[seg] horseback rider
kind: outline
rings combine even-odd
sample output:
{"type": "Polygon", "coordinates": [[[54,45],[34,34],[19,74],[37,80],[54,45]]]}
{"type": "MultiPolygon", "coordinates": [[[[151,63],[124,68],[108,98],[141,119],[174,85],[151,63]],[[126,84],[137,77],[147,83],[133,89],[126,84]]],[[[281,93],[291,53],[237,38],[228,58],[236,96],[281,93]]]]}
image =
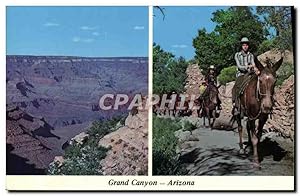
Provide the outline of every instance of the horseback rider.
{"type": "Polygon", "coordinates": [[[214,65],[211,65],[209,68],[207,75],[206,74],[205,80],[207,83],[207,85],[212,84],[212,85],[216,85],[216,78],[215,69],[214,65]]]}
{"type": "MultiPolygon", "coordinates": [[[[209,89],[209,85],[213,85],[216,86],[217,84],[215,69],[214,65],[211,65],[209,68],[208,72],[205,78],[206,84],[207,82],[207,86],[209,89]]],[[[221,103],[221,101],[218,94],[217,99],[217,104],[218,110],[222,110],[221,103]]]]}
{"type": "Polygon", "coordinates": [[[258,75],[259,71],[256,67],[254,61],[254,56],[249,50],[249,45],[250,41],[247,37],[243,37],[240,42],[241,44],[241,51],[236,53],[234,57],[237,66],[236,83],[235,81],[236,88],[237,89],[232,91],[232,98],[233,108],[235,108],[235,102],[239,93],[238,93],[244,84],[244,80],[250,75],[254,73],[258,75]]]}

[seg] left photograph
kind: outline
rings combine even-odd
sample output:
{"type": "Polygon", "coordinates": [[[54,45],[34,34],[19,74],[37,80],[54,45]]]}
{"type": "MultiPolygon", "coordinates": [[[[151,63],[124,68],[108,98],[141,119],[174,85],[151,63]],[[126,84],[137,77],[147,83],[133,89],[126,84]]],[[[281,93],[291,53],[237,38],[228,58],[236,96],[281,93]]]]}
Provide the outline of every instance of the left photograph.
{"type": "Polygon", "coordinates": [[[83,7],[15,6],[7,6],[6,12],[6,175],[148,175],[148,110],[144,107],[139,107],[145,104],[148,93],[148,7],[105,7],[83,7]]]}

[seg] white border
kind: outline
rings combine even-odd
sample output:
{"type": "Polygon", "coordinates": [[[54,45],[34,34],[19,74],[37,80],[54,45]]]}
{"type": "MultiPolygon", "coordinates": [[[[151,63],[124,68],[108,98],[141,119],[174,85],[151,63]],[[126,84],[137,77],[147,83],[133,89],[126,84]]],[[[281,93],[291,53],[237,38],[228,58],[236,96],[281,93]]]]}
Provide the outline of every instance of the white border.
{"type": "MultiPolygon", "coordinates": [[[[156,176],[150,176],[146,177],[140,176],[136,177],[130,176],[120,176],[116,177],[106,176],[57,176],[6,176],[6,188],[12,190],[101,190],[120,190],[133,189],[130,187],[112,187],[106,185],[108,180],[112,178],[117,179],[127,179],[156,180],[163,181],[173,179],[195,180],[197,187],[170,187],[167,189],[172,191],[177,190],[210,190],[214,191],[221,190],[292,190],[294,185],[294,177],[278,176],[240,176],[230,177],[202,176],[198,177],[192,176],[168,177],[156,176]]],[[[71,1],[63,0],[44,0],[43,2],[38,0],[24,0],[20,1],[2,0],[0,3],[0,26],[5,28],[0,32],[1,40],[0,44],[1,60],[0,72],[2,80],[1,85],[3,96],[0,96],[0,101],[2,105],[2,115],[0,123],[3,145],[6,141],[5,120],[4,112],[5,110],[6,85],[4,80],[6,71],[5,66],[6,56],[6,39],[5,34],[6,14],[6,10],[5,6],[32,5],[46,6],[50,5],[54,6],[58,5],[65,6],[89,6],[102,5],[109,6],[124,5],[128,6],[155,5],[196,5],[203,6],[246,5],[250,6],[255,5],[295,5],[297,9],[299,1],[293,0],[288,2],[277,0],[253,0],[249,5],[248,1],[238,1],[233,0],[221,1],[211,0],[207,2],[203,2],[190,0],[154,0],[150,1],[144,0],[128,0],[124,1],[120,0],[101,1],[89,0],[75,0],[71,1]]],[[[152,87],[152,75],[150,74],[152,70],[152,38],[153,23],[149,21],[149,83],[149,87],[152,87]]],[[[152,133],[149,132],[149,153],[152,153],[152,133]]],[[[0,161],[2,171],[5,176],[5,161],[0,161]]],[[[157,187],[151,190],[168,190],[163,187],[157,187]]],[[[149,120],[149,131],[152,128],[152,117],[149,120]]],[[[4,150],[1,149],[2,157],[6,157],[4,150]]],[[[2,187],[4,187],[4,178],[1,178],[2,187]]],[[[150,188],[142,188],[137,190],[150,190],[150,188]]],[[[152,161],[149,161],[149,167],[152,167],[152,161]]],[[[152,94],[152,88],[149,88],[149,93],[152,94]]],[[[299,21],[295,27],[299,28],[299,21]]],[[[149,159],[153,157],[150,154],[149,159]]],[[[297,50],[297,56],[299,55],[297,50]]]]}

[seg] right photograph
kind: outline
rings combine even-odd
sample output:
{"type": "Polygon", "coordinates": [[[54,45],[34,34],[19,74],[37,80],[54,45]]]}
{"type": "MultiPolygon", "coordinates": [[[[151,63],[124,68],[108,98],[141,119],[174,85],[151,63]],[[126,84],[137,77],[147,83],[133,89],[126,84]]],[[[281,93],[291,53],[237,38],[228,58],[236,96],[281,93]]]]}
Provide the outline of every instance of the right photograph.
{"type": "Polygon", "coordinates": [[[295,22],[294,7],[284,6],[252,6],[246,7],[234,6],[230,7],[182,6],[153,6],[153,93],[155,97],[153,104],[153,120],[152,157],[153,175],[221,176],[225,175],[246,176],[294,176],[295,172],[295,95],[295,54],[295,22]]]}

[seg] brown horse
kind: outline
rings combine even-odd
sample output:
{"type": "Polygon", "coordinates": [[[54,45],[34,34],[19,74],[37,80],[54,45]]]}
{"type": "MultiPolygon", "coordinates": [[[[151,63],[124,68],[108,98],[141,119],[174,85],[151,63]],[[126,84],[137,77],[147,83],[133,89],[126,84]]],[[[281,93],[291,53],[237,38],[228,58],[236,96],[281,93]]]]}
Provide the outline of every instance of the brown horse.
{"type": "Polygon", "coordinates": [[[199,96],[198,101],[199,103],[200,101],[200,108],[198,111],[198,116],[203,118],[203,126],[205,126],[205,117],[207,117],[209,124],[210,127],[212,128],[217,117],[217,112],[218,96],[219,92],[217,87],[215,85],[211,84],[209,84],[204,92],[202,96],[202,100],[199,99],[201,99],[199,96]],[[213,119],[211,123],[211,118],[213,118],[213,119]]]}
{"type": "Polygon", "coordinates": [[[272,111],[273,101],[274,88],[276,80],[276,72],[282,63],[283,57],[273,65],[269,64],[265,67],[255,57],[255,64],[257,68],[260,72],[258,75],[254,75],[245,88],[243,94],[239,96],[240,108],[241,110],[239,114],[234,117],[238,124],[239,140],[240,150],[246,151],[243,148],[242,134],[241,111],[247,118],[248,145],[252,143],[253,151],[253,155],[254,165],[259,168],[259,162],[258,151],[257,147],[262,133],[263,127],[267,120],[269,115],[272,111]],[[256,120],[258,120],[258,126],[255,125],[256,120]]]}

